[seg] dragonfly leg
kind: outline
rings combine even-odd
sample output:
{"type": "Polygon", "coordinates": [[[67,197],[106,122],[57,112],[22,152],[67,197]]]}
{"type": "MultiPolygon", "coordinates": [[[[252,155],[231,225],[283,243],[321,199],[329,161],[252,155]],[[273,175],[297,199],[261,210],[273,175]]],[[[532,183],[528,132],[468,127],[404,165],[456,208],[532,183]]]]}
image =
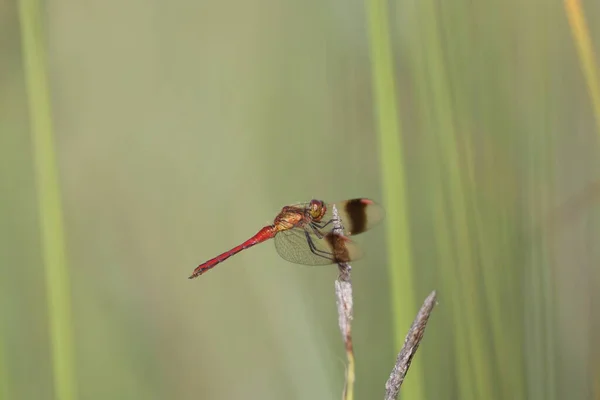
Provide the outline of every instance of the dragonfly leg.
{"type": "Polygon", "coordinates": [[[311,223],[310,226],[315,234],[319,239],[321,239],[325,236],[324,235],[322,232],[321,233],[317,224],[311,223]]]}
{"type": "Polygon", "coordinates": [[[313,222],[312,224],[316,226],[317,228],[322,229],[323,229],[329,225],[333,222],[333,219],[330,219],[328,222],[320,224],[318,223],[313,222]]]}
{"type": "Polygon", "coordinates": [[[328,252],[318,249],[317,249],[308,232],[305,231],[305,235],[310,249],[313,254],[320,256],[327,259],[332,259],[332,254],[328,252]]]}

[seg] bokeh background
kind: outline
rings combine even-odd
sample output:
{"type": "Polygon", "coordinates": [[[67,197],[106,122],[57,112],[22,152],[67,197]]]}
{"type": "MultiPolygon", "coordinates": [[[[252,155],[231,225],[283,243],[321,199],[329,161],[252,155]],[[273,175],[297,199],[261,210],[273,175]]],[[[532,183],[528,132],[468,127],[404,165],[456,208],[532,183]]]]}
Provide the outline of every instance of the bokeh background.
{"type": "Polygon", "coordinates": [[[600,130],[600,106],[595,102],[597,62],[584,56],[600,52],[600,2],[522,1],[394,1],[381,8],[380,1],[97,1],[48,0],[41,4],[38,32],[45,55],[34,72],[26,56],[37,49],[25,40],[29,15],[37,11],[24,1],[3,0],[0,7],[0,399],[340,399],[345,369],[344,349],[338,329],[333,286],[336,267],[303,267],[284,262],[269,243],[249,249],[193,282],[186,278],[196,265],[245,240],[273,218],[283,205],[318,198],[330,201],[367,196],[385,205],[389,219],[357,239],[367,256],[353,265],[355,304],[354,339],[357,366],[356,399],[382,399],[385,382],[413,316],[428,293],[437,288],[439,300],[402,391],[404,399],[600,399],[600,245],[600,130]],[[34,114],[44,111],[44,93],[31,77],[47,73],[51,118],[39,127],[34,114]],[[39,142],[36,129],[53,133],[52,142],[39,142]],[[578,5],[589,24],[587,33],[577,21],[578,5]],[[56,180],[44,172],[56,161],[56,180]]]}

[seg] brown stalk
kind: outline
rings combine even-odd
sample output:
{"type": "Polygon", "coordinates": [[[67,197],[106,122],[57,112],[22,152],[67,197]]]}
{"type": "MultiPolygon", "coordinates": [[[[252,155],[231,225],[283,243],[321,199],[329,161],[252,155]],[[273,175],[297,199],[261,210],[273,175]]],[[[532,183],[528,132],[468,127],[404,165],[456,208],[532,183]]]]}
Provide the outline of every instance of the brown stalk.
{"type": "MultiPolygon", "coordinates": [[[[338,262],[339,274],[335,282],[336,301],[338,312],[338,321],[341,334],[344,341],[348,363],[346,367],[346,376],[343,395],[343,400],[353,400],[353,393],[355,377],[355,363],[353,349],[351,330],[351,323],[353,316],[353,305],[351,275],[351,266],[348,262],[338,262]]],[[[340,236],[344,235],[343,228],[339,219],[338,212],[334,204],[332,211],[333,215],[333,233],[340,236]]]]}
{"type": "Polygon", "coordinates": [[[424,335],[425,328],[433,308],[437,302],[437,296],[436,291],[432,291],[424,302],[415,319],[407,335],[403,346],[398,356],[394,367],[386,384],[386,393],[385,400],[393,400],[397,399],[400,389],[410,366],[413,357],[416,352],[421,341],[424,335]]]}

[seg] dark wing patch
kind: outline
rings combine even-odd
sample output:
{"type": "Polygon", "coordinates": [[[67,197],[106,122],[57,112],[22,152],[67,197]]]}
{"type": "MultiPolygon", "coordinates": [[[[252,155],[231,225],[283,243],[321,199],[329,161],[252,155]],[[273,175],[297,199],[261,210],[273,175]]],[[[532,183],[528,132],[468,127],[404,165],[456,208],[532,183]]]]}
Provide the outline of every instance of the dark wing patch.
{"type": "MultiPolygon", "coordinates": [[[[345,236],[357,235],[370,229],[381,221],[385,214],[383,209],[380,205],[369,199],[361,198],[349,200],[335,203],[344,231],[345,236]]],[[[327,224],[333,217],[332,210],[334,205],[328,204],[326,213],[320,224],[327,224]]],[[[333,229],[332,224],[329,224],[326,230],[329,231],[333,229]]]]}

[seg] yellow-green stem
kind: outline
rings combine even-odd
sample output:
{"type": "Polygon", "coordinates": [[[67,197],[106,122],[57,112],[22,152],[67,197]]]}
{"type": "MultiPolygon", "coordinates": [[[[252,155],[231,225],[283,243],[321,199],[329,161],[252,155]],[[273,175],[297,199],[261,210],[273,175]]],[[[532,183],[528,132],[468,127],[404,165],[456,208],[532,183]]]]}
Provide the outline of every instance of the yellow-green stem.
{"type": "MultiPolygon", "coordinates": [[[[383,182],[383,199],[387,209],[387,231],[388,269],[390,278],[394,331],[395,347],[398,351],[402,346],[406,330],[410,327],[417,305],[415,301],[410,237],[407,199],[403,158],[403,147],[396,89],[390,28],[388,19],[389,15],[387,0],[366,0],[372,73],[373,95],[380,150],[380,159],[383,182]]],[[[418,362],[411,368],[411,382],[402,389],[405,397],[415,400],[423,398],[422,377],[418,362]]]]}
{"type": "Polygon", "coordinates": [[[355,361],[353,352],[352,348],[347,348],[347,358],[348,362],[346,372],[346,387],[344,393],[344,400],[354,400],[354,393],[355,371],[355,361]]]}
{"type": "Polygon", "coordinates": [[[600,80],[598,76],[598,66],[594,55],[593,48],[583,10],[579,0],[565,0],[565,8],[576,46],[578,51],[580,63],[585,77],[594,112],[599,137],[600,135],[600,80]]]}

